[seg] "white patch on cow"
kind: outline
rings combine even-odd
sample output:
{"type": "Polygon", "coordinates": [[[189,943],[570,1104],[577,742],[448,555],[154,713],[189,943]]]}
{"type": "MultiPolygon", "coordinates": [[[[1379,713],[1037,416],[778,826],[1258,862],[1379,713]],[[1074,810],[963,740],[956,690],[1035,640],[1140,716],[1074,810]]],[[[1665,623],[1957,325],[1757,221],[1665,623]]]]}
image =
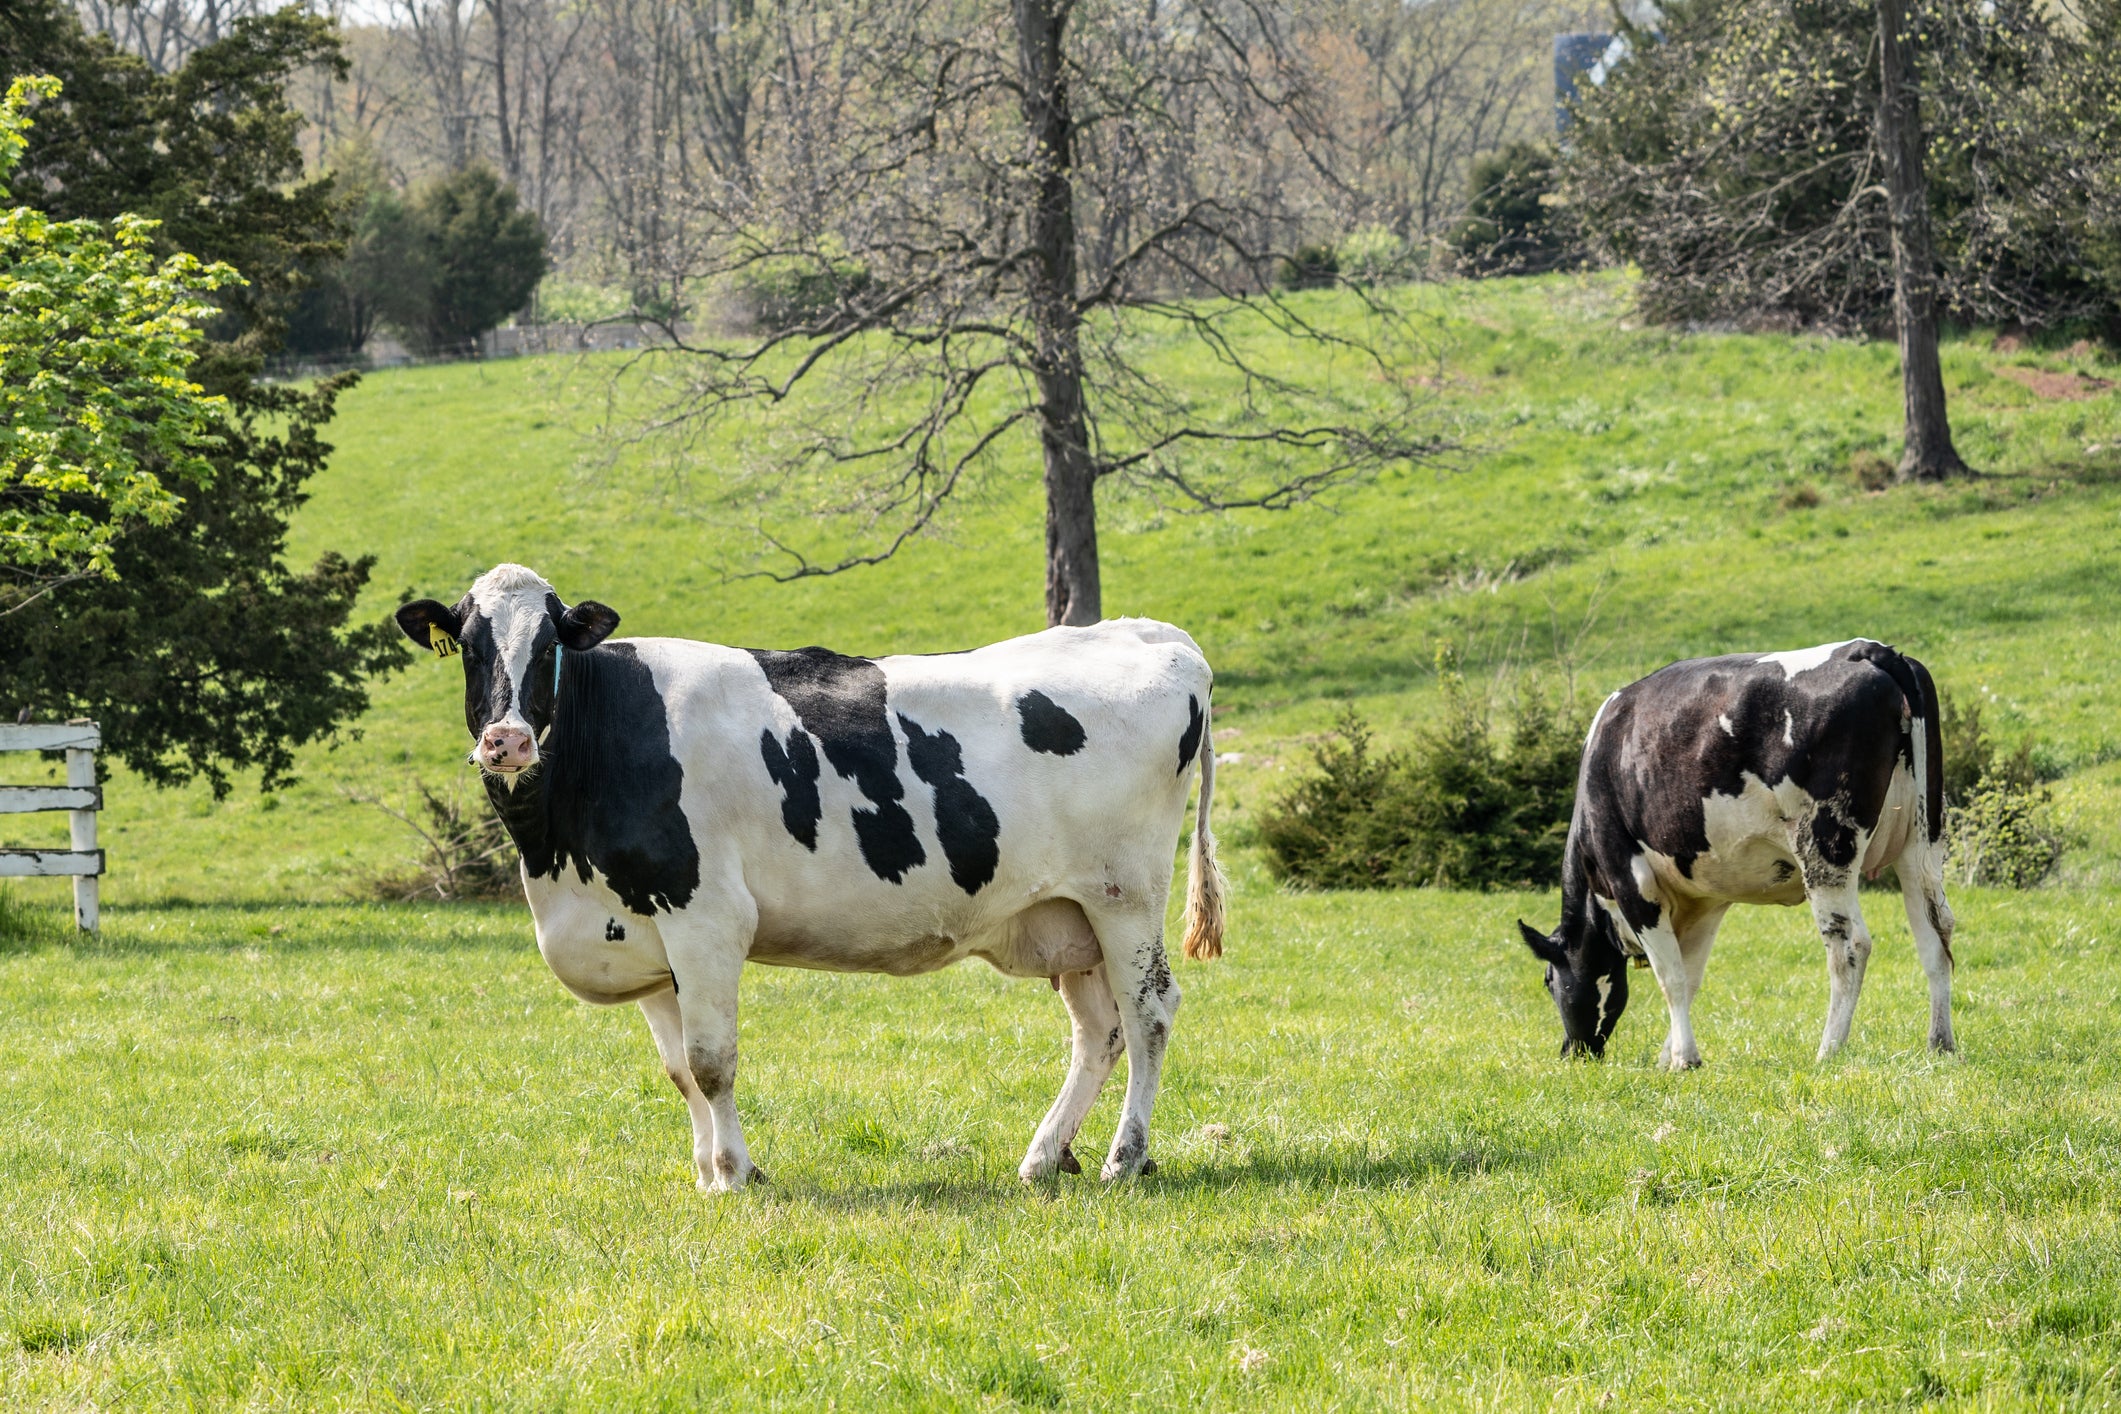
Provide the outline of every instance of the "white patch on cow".
{"type": "Polygon", "coordinates": [[[1603,1030],[1606,1024],[1612,984],[1610,976],[1601,975],[1596,979],[1599,993],[1598,1029],[1603,1030]]]}
{"type": "Polygon", "coordinates": [[[1800,817],[1810,809],[1810,795],[1787,780],[1772,790],[1753,772],[1744,772],[1737,794],[1710,793],[1702,800],[1703,832],[1710,849],[1693,861],[1689,876],[1680,877],[1675,864],[1658,869],[1668,892],[1733,902],[1792,904],[1803,901],[1803,886],[1789,843],[1787,821],[1800,817]]]}
{"type": "Polygon", "coordinates": [[[1774,663],[1783,669],[1786,681],[1802,673],[1822,667],[1840,650],[1853,643],[1869,641],[1860,639],[1850,639],[1799,650],[1792,650],[1761,655],[1756,661],[1761,664],[1774,663]]]}
{"type": "Polygon", "coordinates": [[[1793,712],[1786,708],[1785,715],[1785,722],[1784,741],[1786,746],[1794,747],[1793,720],[1793,712]]]}
{"type": "Polygon", "coordinates": [[[1606,710],[1622,694],[1617,691],[1608,696],[1600,705],[1587,731],[1585,743],[1587,749],[1596,736],[1598,729],[1606,710]]]}
{"type": "Polygon", "coordinates": [[[549,618],[546,596],[553,593],[552,586],[534,571],[516,564],[502,564],[482,575],[471,587],[471,597],[495,630],[497,660],[494,671],[504,674],[510,685],[510,709],[497,723],[528,733],[532,730],[522,708],[527,695],[527,675],[535,649],[538,628],[549,618]]]}
{"type": "Polygon", "coordinates": [[[1736,734],[1734,725],[1727,714],[1719,714],[1718,719],[1719,726],[1726,734],[1735,738],[1736,734]]]}

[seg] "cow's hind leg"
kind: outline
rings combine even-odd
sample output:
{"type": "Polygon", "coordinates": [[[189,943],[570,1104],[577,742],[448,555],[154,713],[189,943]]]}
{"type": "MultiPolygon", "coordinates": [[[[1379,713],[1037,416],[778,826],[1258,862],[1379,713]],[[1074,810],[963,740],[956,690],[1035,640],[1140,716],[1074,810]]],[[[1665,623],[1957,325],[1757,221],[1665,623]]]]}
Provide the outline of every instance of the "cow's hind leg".
{"type": "Polygon", "coordinates": [[[1162,934],[1165,898],[1159,891],[1153,898],[1140,898],[1132,908],[1086,908],[1104,956],[1106,975],[1119,1012],[1128,1065],[1128,1080],[1124,1108],[1100,1177],[1109,1182],[1143,1172],[1148,1162],[1148,1132],[1164,1055],[1181,995],[1167,964],[1162,934]]]}
{"type": "Polygon", "coordinates": [[[1930,1003],[1928,1045],[1937,1052],[1953,1052],[1956,1048],[1951,1015],[1951,987],[1954,965],[1951,943],[1955,919],[1943,893],[1941,848],[1922,840],[1912,841],[1895,865],[1919,959],[1928,980],[1930,1003]]]}
{"type": "Polygon", "coordinates": [[[1070,1146],[1125,1046],[1120,1012],[1102,964],[1090,970],[1060,974],[1057,982],[1072,1022],[1072,1052],[1069,1070],[1061,1091],[1035,1134],[1018,1172],[1025,1181],[1047,1178],[1058,1169],[1079,1172],[1070,1146]]]}
{"type": "MultiPolygon", "coordinates": [[[[1852,866],[1840,866],[1800,853],[1800,863],[1815,924],[1826,947],[1830,981],[1829,1007],[1817,1058],[1822,1061],[1837,1053],[1848,1037],[1873,944],[1861,912],[1858,871],[1852,866]]],[[[1861,859],[1864,839],[1857,837],[1853,858],[1861,859]]]]}

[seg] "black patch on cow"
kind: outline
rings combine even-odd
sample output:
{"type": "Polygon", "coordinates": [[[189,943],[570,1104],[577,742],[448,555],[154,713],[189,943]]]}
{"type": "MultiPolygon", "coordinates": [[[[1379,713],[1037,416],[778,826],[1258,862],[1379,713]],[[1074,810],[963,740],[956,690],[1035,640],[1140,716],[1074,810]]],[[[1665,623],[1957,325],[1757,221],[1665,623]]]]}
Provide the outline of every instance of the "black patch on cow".
{"type": "Polygon", "coordinates": [[[793,651],[749,650],[764,672],[773,691],[785,700],[838,774],[853,781],[874,809],[852,811],[852,821],[865,862],[878,877],[896,883],[927,860],[912,819],[901,803],[905,791],[897,773],[897,748],[886,713],[886,681],[882,670],[871,660],[843,656],[817,646],[793,651]]]}
{"type": "Polygon", "coordinates": [[[818,785],[820,768],[816,750],[809,736],[799,727],[791,730],[785,748],[770,727],[761,732],[761,753],[769,776],[784,791],[782,815],[785,826],[792,837],[812,853],[816,851],[822,807],[818,785]]]}
{"type": "Polygon", "coordinates": [[[1837,912],[1830,914],[1825,924],[1820,930],[1825,938],[1832,941],[1845,941],[1850,935],[1850,920],[1846,914],[1837,912]]]}
{"type": "Polygon", "coordinates": [[[487,778],[487,791],[532,876],[557,879],[570,864],[583,883],[600,873],[629,910],[642,916],[684,908],[699,889],[699,855],[681,803],[683,769],[672,750],[667,712],[650,670],[627,641],[570,654],[539,765],[510,788],[499,779],[487,778]]]}
{"type": "Polygon", "coordinates": [[[1797,871],[1796,865],[1787,860],[1775,860],[1772,866],[1774,877],[1777,883],[1787,882],[1797,871]]]}
{"type": "Polygon", "coordinates": [[[1035,689],[1022,694],[1016,705],[1021,719],[1022,740],[1035,752],[1065,756],[1076,754],[1086,743],[1086,733],[1078,720],[1043,692],[1035,689]]]}
{"type": "Polygon", "coordinates": [[[615,918],[607,919],[607,924],[604,936],[607,941],[624,941],[627,935],[624,926],[618,922],[615,918]]]}
{"type": "Polygon", "coordinates": [[[960,742],[948,731],[929,733],[902,713],[897,718],[906,739],[908,759],[917,777],[932,787],[937,833],[954,881],[971,895],[993,879],[999,862],[999,821],[989,802],[964,777],[960,742]]]}
{"type": "Polygon", "coordinates": [[[1175,774],[1182,774],[1191,763],[1199,747],[1206,719],[1196,698],[1189,694],[1188,699],[1189,723],[1179,742],[1179,758],[1175,774]]]}

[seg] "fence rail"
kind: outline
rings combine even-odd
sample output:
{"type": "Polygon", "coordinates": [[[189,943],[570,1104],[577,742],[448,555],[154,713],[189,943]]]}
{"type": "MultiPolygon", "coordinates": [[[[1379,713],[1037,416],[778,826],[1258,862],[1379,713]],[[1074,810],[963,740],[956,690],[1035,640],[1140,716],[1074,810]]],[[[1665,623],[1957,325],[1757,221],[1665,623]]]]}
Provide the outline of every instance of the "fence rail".
{"type": "Polygon", "coordinates": [[[70,849],[0,848],[0,877],[72,877],[76,923],[83,930],[94,931],[99,927],[99,879],[104,870],[104,856],[97,839],[97,813],[102,807],[102,789],[96,784],[95,751],[101,746],[99,725],[84,720],[65,723],[0,725],[0,752],[59,750],[66,751],[67,785],[0,785],[0,814],[68,811],[70,823],[70,849]]]}

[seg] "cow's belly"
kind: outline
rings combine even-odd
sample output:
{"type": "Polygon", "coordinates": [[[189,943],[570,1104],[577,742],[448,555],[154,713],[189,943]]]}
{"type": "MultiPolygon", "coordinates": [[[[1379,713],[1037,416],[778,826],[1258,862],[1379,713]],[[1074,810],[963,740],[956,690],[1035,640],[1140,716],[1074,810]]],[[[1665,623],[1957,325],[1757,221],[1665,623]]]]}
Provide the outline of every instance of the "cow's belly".
{"type": "Polygon", "coordinates": [[[1793,905],[1805,902],[1806,893],[1798,865],[1785,836],[1778,838],[1755,836],[1695,858],[1688,873],[1681,875],[1674,862],[1658,869],[1660,882],[1670,894],[1719,902],[1793,905]]]}
{"type": "Polygon", "coordinates": [[[760,964],[848,972],[876,972],[903,976],[935,971],[969,957],[978,957],[1010,976],[1048,976],[1091,969],[1103,960],[1097,940],[1081,907],[1070,899],[1046,899],[1001,919],[968,910],[934,920],[939,926],[924,929],[916,924],[873,919],[868,926],[821,926],[816,922],[763,915],[748,960],[760,964]]]}
{"type": "Polygon", "coordinates": [[[574,994],[589,1002],[614,1003],[632,1000],[668,988],[672,978],[661,935],[653,921],[627,911],[612,892],[593,882],[587,886],[570,877],[563,880],[533,879],[526,884],[540,953],[557,978],[574,994]]]}

